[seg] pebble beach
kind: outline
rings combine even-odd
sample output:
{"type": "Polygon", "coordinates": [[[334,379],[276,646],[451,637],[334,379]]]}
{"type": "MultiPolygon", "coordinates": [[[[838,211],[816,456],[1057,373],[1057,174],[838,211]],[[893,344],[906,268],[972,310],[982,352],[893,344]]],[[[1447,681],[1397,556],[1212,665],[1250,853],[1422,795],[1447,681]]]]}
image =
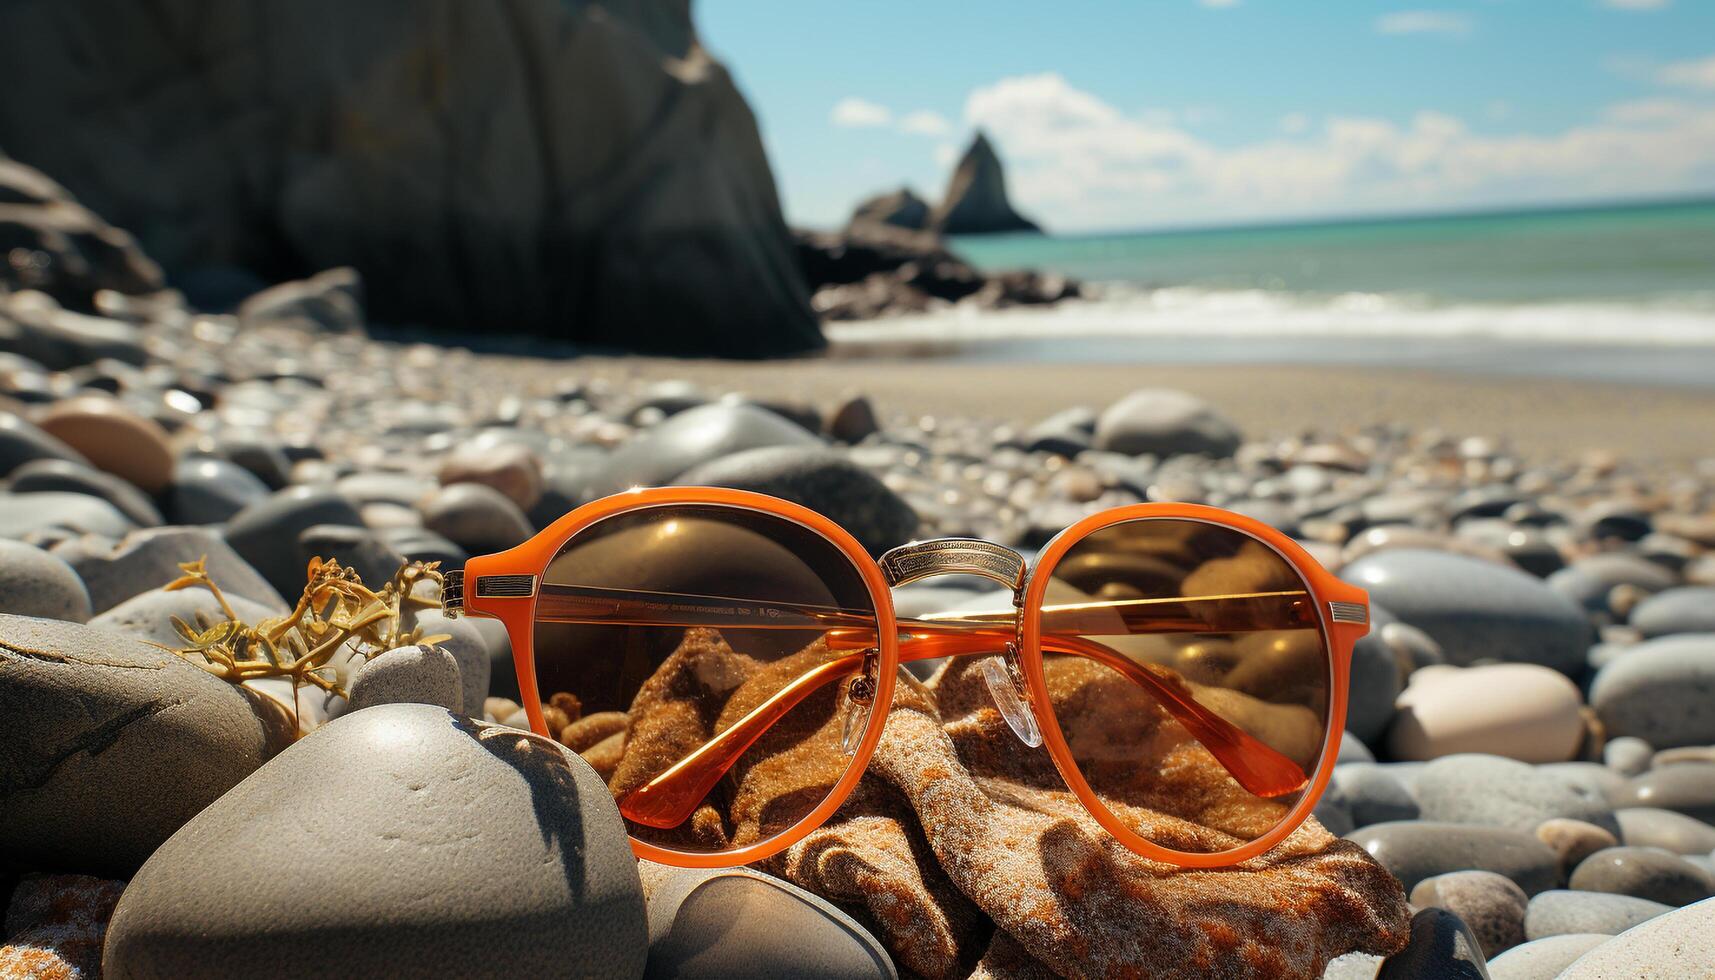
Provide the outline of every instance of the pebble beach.
{"type": "MultiPolygon", "coordinates": [[[[721,975],[723,965],[769,963],[786,976],[805,944],[834,965],[820,976],[1027,975],[1048,952],[992,944],[978,963],[915,954],[872,906],[753,870],[715,875],[636,865],[610,801],[594,773],[502,736],[523,722],[504,632],[424,608],[409,624],[448,638],[354,662],[349,699],[299,692],[295,732],[278,679],[234,688],[173,653],[173,621],[217,612],[208,592],[160,588],[199,557],[243,617],[282,615],[301,590],[310,557],[334,558],[377,583],[407,560],[443,563],[512,546],[580,503],[635,485],[735,486],[788,496],[838,520],[874,553],[916,537],[976,534],[1028,553],[1090,511],[1147,500],[1203,502],[1243,512],[1294,535],[1330,570],[1368,589],[1376,610],[1353,663],[1346,740],[1315,820],[1358,846],[1394,878],[1415,912],[1402,950],[1312,957],[1327,977],[1700,976],[1715,953],[1715,459],[1703,454],[1696,393],[1598,387],[1583,401],[1561,382],[1490,382],[1459,402],[1446,379],[1401,373],[1364,380],[1342,372],[1089,368],[1015,372],[1004,388],[980,366],[825,360],[752,365],[503,356],[367,336],[352,277],[334,274],[272,289],[231,315],[200,315],[173,295],[97,295],[98,314],[73,313],[30,290],[0,297],[0,550],[1,865],[8,906],[0,976],[82,976],[109,975],[221,976],[304,955],[291,937],[323,931],[328,908],[356,918],[316,947],[337,956],[343,942],[456,972],[473,943],[512,971],[586,956],[589,975],[721,975]],[[709,888],[798,922],[792,937],[725,926],[693,898],[709,888]],[[579,882],[534,874],[521,848],[543,821],[579,860],[579,882]],[[332,857],[297,856],[255,843],[312,824],[332,857]],[[1445,397],[1434,427],[1386,423],[1401,407],[1445,397]],[[396,781],[433,783],[452,767],[475,781],[424,800],[396,781]],[[409,922],[388,921],[403,886],[423,905],[409,922]],[[416,748],[401,760],[373,751],[403,731],[416,748]],[[377,872],[430,854],[452,855],[401,876],[377,872]]],[[[897,590],[897,608],[918,615],[978,598],[982,584],[950,579],[897,590]]]]}

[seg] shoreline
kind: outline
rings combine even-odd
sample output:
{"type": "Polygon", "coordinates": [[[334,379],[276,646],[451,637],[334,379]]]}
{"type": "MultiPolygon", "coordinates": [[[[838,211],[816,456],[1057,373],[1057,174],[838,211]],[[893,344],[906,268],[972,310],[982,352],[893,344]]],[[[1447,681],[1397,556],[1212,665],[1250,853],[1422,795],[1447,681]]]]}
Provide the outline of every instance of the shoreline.
{"type": "MultiPolygon", "coordinates": [[[[1680,466],[1715,457],[1708,424],[1715,419],[1715,389],[1469,373],[1408,368],[1256,364],[1043,364],[840,356],[835,354],[784,361],[750,361],[594,356],[559,362],[586,378],[647,381],[684,380],[716,392],[741,391],[753,397],[791,399],[829,407],[847,394],[866,394],[884,416],[964,417],[1025,427],[1065,408],[1083,405],[1100,408],[1141,387],[1177,387],[1210,401],[1251,436],[1280,435],[1312,430],[1334,433],[1376,425],[1401,424],[1500,439],[1528,456],[1545,457],[1597,451],[1636,461],[1680,466]]],[[[552,359],[484,354],[503,373],[543,370],[552,359]]]]}

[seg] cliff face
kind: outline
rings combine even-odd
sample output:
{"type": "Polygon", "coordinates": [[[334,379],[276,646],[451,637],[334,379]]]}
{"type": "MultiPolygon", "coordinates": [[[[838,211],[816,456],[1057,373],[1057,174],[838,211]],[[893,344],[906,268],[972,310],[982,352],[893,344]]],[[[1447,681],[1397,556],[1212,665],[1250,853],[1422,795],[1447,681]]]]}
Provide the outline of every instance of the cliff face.
{"type": "Polygon", "coordinates": [[[1014,210],[1008,198],[1001,162],[984,134],[979,131],[955,170],[943,200],[930,216],[930,228],[945,234],[974,234],[1040,230],[1039,226],[1014,210]]]}
{"type": "Polygon", "coordinates": [[[449,0],[162,0],[142,5],[89,0],[15,0],[0,5],[0,63],[29,84],[30,96],[0,100],[0,147],[51,175],[93,210],[132,232],[173,277],[238,267],[271,282],[346,264],[362,271],[376,320],[534,334],[581,343],[692,354],[762,355],[822,345],[752,114],[724,69],[698,46],[686,0],[501,0],[478,4],[449,0]]]}

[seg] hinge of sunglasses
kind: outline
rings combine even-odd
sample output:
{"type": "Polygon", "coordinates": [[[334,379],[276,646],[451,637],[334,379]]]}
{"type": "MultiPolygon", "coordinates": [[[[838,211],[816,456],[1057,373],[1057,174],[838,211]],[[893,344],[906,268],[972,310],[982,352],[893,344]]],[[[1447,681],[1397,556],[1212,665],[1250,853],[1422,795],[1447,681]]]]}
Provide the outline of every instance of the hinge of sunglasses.
{"type": "Polygon", "coordinates": [[[461,616],[464,603],[464,571],[460,569],[443,572],[440,599],[443,613],[449,618],[455,619],[461,616]]]}
{"type": "Polygon", "coordinates": [[[867,728],[877,688],[877,677],[879,670],[879,650],[872,648],[864,651],[864,659],[858,675],[852,679],[846,690],[847,707],[842,732],[842,748],[847,756],[855,755],[863,734],[867,728]]]}

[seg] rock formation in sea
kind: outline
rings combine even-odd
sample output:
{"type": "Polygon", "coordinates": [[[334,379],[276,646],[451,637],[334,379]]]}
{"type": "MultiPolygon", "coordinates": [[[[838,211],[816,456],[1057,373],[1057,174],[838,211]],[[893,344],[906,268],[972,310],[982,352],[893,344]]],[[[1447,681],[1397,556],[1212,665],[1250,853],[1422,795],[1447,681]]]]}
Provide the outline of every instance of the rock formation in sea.
{"type": "Polygon", "coordinates": [[[880,223],[913,230],[920,230],[926,227],[930,213],[930,205],[907,187],[902,187],[896,191],[880,194],[861,202],[854,211],[850,224],[880,223]]]}
{"type": "Polygon", "coordinates": [[[134,233],[174,281],[267,284],[345,265],[360,270],[377,321],[532,334],[582,344],[693,354],[764,355],[816,348],[823,344],[751,111],[723,67],[700,47],[687,3],[605,3],[547,0],[472,5],[444,0],[385,0],[357,5],[329,0],[168,0],[143,6],[70,0],[0,4],[0,62],[29,83],[30,97],[0,101],[0,143],[12,156],[51,175],[92,210],[134,233]]]}
{"type": "Polygon", "coordinates": [[[1001,161],[983,132],[978,131],[954,172],[942,201],[929,217],[929,227],[943,234],[976,234],[1041,230],[1037,224],[1019,214],[1012,206],[1008,198],[1004,173],[1001,161]]]}

